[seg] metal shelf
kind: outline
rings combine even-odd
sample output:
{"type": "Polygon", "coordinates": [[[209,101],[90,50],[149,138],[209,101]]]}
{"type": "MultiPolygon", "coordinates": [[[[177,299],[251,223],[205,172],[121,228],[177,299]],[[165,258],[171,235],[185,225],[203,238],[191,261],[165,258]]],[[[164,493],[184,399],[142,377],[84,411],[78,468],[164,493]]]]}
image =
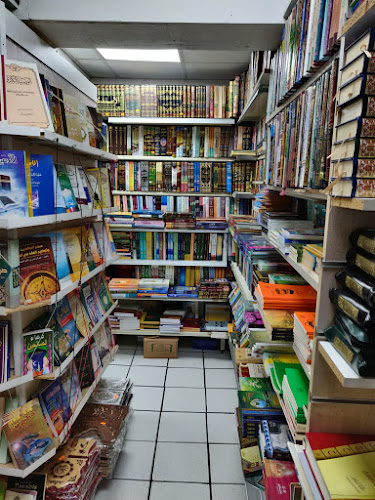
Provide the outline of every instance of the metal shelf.
{"type": "Polygon", "coordinates": [[[155,191],[156,192],[150,191],[133,191],[117,190],[113,190],[112,193],[114,195],[121,195],[144,196],[180,196],[203,197],[225,197],[229,198],[233,195],[230,193],[209,193],[187,192],[177,192],[155,191]]]}
{"type": "Polygon", "coordinates": [[[112,264],[119,265],[140,265],[163,266],[182,266],[205,267],[227,267],[227,260],[220,261],[212,260],[213,261],[201,260],[160,260],[138,259],[121,259],[121,258],[112,264]]]}
{"type": "Polygon", "coordinates": [[[235,119],[219,118],[188,118],[166,117],[108,117],[108,123],[119,124],[128,124],[151,125],[195,125],[218,126],[229,126],[235,124],[235,119]]]}
{"type": "Polygon", "coordinates": [[[225,158],[221,157],[217,158],[211,157],[205,158],[207,157],[184,157],[162,156],[157,156],[147,155],[143,156],[137,155],[117,155],[118,160],[136,161],[167,162],[232,162],[234,158],[225,158]]]}

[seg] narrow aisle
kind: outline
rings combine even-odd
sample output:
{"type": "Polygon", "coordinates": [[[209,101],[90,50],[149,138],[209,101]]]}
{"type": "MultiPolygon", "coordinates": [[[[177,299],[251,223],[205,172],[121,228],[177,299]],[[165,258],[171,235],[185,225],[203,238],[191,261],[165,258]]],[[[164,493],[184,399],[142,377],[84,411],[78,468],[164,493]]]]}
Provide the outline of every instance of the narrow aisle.
{"type": "Polygon", "coordinates": [[[229,352],[207,351],[203,352],[180,346],[177,359],[144,359],[142,346],[120,346],[114,362],[107,370],[105,377],[123,377],[128,374],[133,382],[133,398],[131,403],[134,413],[131,419],[124,446],[112,479],[102,483],[94,500],[177,500],[246,500],[244,481],[241,465],[234,409],[237,405],[237,395],[235,377],[229,352]]]}

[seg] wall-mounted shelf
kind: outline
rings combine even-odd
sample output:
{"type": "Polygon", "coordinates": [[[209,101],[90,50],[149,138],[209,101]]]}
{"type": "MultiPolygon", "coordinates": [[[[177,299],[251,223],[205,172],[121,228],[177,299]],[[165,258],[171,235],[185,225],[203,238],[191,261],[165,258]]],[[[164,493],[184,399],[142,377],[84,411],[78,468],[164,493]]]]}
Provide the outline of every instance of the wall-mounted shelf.
{"type": "Polygon", "coordinates": [[[126,294],[111,292],[112,297],[117,300],[136,301],[152,301],[175,302],[201,302],[208,303],[212,302],[217,303],[228,303],[228,299],[215,299],[192,297],[187,298],[161,297],[163,298],[155,297],[127,297],[126,294]]]}
{"type": "Polygon", "coordinates": [[[345,36],[346,40],[346,46],[360,36],[369,28],[375,26],[375,0],[365,0],[354,12],[350,18],[343,24],[341,28],[340,37],[345,36]]]}
{"type": "Polygon", "coordinates": [[[162,266],[182,266],[205,267],[227,267],[226,259],[222,261],[210,260],[212,261],[202,260],[158,260],[150,259],[152,260],[144,259],[121,259],[121,258],[112,264],[119,265],[139,265],[162,266]]]}
{"type": "Polygon", "coordinates": [[[145,156],[131,155],[117,155],[117,160],[135,161],[166,162],[226,162],[233,161],[233,158],[226,158],[218,157],[220,158],[208,157],[183,157],[161,156],[153,156],[149,155],[145,156]]]}
{"type": "Polygon", "coordinates": [[[30,474],[40,467],[51,458],[56,454],[56,448],[54,448],[33,463],[25,469],[20,469],[14,466],[14,464],[10,462],[11,463],[5,464],[0,466],[0,474],[2,475],[21,478],[26,478],[30,474]]]}
{"type": "Polygon", "coordinates": [[[235,262],[231,262],[231,268],[237,284],[240,289],[245,305],[245,309],[249,311],[254,310],[254,305],[256,302],[251,293],[249,289],[245,279],[238,266],[235,262]]]}
{"type": "Polygon", "coordinates": [[[233,195],[230,193],[209,193],[187,192],[177,192],[155,191],[134,191],[116,190],[112,190],[113,195],[121,195],[144,196],[180,196],[203,197],[230,197],[233,195]]]}
{"type": "Polygon", "coordinates": [[[150,125],[194,125],[217,126],[229,126],[235,124],[235,119],[219,118],[183,118],[161,117],[108,117],[108,123],[117,124],[127,124],[150,125]]]}
{"type": "Polygon", "coordinates": [[[5,382],[0,384],[0,393],[4,392],[32,381],[34,380],[32,372],[27,374],[22,376],[15,376],[11,377],[8,381],[5,382]]]}
{"type": "Polygon", "coordinates": [[[266,113],[267,108],[268,88],[270,77],[270,70],[264,70],[260,76],[250,97],[237,121],[237,125],[247,121],[255,121],[263,117],[266,113]]]}
{"type": "Polygon", "coordinates": [[[366,211],[375,211],[375,198],[347,198],[331,197],[331,205],[334,206],[353,210],[366,211]]]}
{"type": "Polygon", "coordinates": [[[287,188],[285,189],[279,186],[266,185],[263,187],[274,191],[283,192],[285,196],[287,196],[314,201],[314,200],[318,201],[322,203],[326,203],[327,199],[327,195],[323,194],[319,190],[315,190],[295,188],[287,188]]]}
{"type": "Polygon", "coordinates": [[[245,192],[238,191],[234,191],[232,194],[233,199],[234,198],[251,199],[255,199],[256,195],[256,194],[245,192]]]}

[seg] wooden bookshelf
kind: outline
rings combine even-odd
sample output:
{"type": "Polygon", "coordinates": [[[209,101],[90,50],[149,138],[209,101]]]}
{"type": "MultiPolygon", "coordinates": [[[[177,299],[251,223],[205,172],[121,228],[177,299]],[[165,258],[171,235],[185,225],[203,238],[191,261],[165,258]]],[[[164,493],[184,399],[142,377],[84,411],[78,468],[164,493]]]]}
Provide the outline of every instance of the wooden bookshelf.
{"type": "Polygon", "coordinates": [[[108,117],[108,123],[117,124],[129,124],[148,125],[188,125],[195,126],[193,125],[210,126],[230,126],[235,124],[235,119],[221,118],[186,118],[152,117],[108,117]]]}
{"type": "Polygon", "coordinates": [[[337,207],[345,208],[353,210],[364,211],[375,211],[375,198],[349,198],[331,197],[331,205],[337,207]]]}
{"type": "Polygon", "coordinates": [[[228,158],[218,157],[219,158],[211,157],[187,157],[161,156],[155,156],[147,155],[143,156],[139,155],[117,155],[117,160],[136,161],[164,162],[211,162],[224,163],[229,162],[234,160],[232,158],[228,158]]]}

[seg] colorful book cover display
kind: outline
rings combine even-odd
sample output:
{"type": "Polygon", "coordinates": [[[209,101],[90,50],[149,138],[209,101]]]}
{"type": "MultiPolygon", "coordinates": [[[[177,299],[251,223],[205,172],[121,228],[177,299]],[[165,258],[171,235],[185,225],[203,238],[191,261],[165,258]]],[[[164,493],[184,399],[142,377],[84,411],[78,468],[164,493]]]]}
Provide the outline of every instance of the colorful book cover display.
{"type": "Polygon", "coordinates": [[[54,338],[53,331],[49,329],[44,330],[40,330],[23,334],[23,371],[25,376],[28,373],[33,373],[33,377],[49,374],[53,372],[54,360],[54,338]]]}

